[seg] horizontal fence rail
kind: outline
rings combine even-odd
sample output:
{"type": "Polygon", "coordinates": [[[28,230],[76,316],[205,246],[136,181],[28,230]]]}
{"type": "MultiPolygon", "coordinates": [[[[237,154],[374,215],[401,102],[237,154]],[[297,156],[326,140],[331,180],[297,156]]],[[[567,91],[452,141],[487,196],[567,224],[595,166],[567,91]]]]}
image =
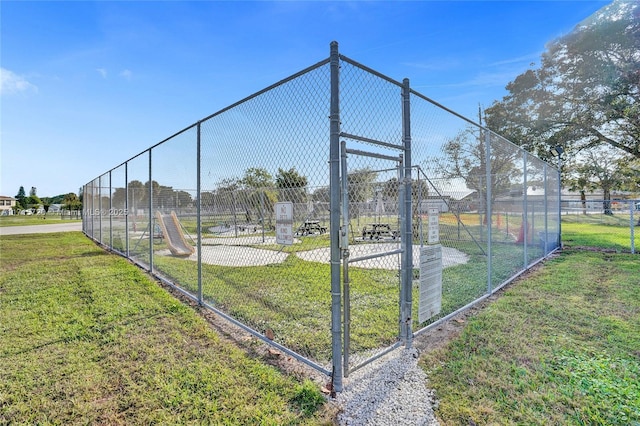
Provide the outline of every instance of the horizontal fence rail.
{"type": "Polygon", "coordinates": [[[83,233],[107,248],[126,257],[232,323],[334,379],[334,389],[340,392],[342,377],[401,345],[410,346],[412,338],[457,312],[486,297],[556,249],[560,242],[560,199],[558,170],[508,141],[411,89],[408,80],[396,81],[338,53],[333,42],[330,57],[201,120],[83,185],[83,233]]]}

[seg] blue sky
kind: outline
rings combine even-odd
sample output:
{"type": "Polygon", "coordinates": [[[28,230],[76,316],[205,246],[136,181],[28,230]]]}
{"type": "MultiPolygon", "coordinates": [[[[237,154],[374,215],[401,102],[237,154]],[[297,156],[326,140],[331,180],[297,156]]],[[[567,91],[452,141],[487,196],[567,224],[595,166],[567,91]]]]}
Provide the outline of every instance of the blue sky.
{"type": "Polygon", "coordinates": [[[59,2],[1,1],[0,66],[3,70],[0,97],[0,194],[15,196],[20,186],[35,187],[40,197],[78,191],[83,184],[196,121],[329,56],[329,42],[338,40],[341,53],[398,81],[409,77],[412,88],[465,116],[475,119],[479,104],[486,107],[506,94],[504,87],[533,63],[537,64],[547,42],[572,30],[575,26],[609,1],[505,1],[319,2],[303,1],[260,2],[208,1],[186,2],[102,2],[59,2]]]}

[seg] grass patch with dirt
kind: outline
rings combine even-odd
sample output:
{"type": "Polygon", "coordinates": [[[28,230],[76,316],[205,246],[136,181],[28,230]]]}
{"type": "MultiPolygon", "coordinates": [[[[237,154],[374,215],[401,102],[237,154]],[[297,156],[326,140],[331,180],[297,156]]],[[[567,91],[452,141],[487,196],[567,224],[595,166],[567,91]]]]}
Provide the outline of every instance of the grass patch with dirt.
{"type": "Polygon", "coordinates": [[[300,382],[255,359],[221,337],[194,311],[171,296],[140,270],[121,257],[109,254],[95,245],[79,232],[0,237],[0,318],[0,424],[278,424],[321,424],[324,397],[311,381],[300,382]]]}

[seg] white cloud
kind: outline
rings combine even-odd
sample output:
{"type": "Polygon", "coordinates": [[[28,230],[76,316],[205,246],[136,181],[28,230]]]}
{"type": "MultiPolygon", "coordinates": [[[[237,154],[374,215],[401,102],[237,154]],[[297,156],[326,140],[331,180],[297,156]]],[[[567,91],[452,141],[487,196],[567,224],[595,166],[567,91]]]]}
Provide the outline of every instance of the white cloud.
{"type": "Polygon", "coordinates": [[[96,70],[102,77],[102,78],[106,79],[108,74],[107,70],[103,68],[97,68],[96,70]]]}
{"type": "Polygon", "coordinates": [[[23,76],[18,75],[11,71],[4,68],[0,68],[0,94],[14,94],[22,92],[30,92],[37,93],[38,89],[35,85],[26,80],[23,76]]]}
{"type": "Polygon", "coordinates": [[[502,60],[489,64],[489,66],[499,66],[506,65],[519,64],[526,63],[531,64],[535,62],[540,59],[542,53],[534,53],[525,55],[519,57],[509,58],[502,60]]]}
{"type": "Polygon", "coordinates": [[[122,71],[121,71],[119,75],[123,78],[129,81],[130,81],[133,75],[133,74],[130,70],[126,69],[122,71]]]}

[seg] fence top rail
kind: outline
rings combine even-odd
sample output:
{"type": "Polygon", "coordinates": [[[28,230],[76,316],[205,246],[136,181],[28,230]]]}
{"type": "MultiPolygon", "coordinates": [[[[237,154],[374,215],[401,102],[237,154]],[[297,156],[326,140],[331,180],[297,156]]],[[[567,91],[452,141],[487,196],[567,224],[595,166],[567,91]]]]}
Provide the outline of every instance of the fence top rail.
{"type": "MultiPolygon", "coordinates": [[[[155,144],[108,170],[106,174],[124,165],[134,159],[155,148],[171,139],[200,125],[201,123],[232,109],[286,83],[295,79],[307,73],[323,66],[330,62],[330,58],[326,58],[306,68],[273,84],[209,115],[201,119],[155,144]]],[[[410,93],[455,116],[474,126],[498,137],[509,143],[514,147],[522,151],[527,152],[525,149],[502,137],[491,130],[452,110],[432,99],[413,89],[410,89],[410,93]]],[[[399,87],[403,87],[402,83],[370,68],[340,53],[339,58],[343,61],[363,70],[384,80],[399,87]]],[[[552,164],[547,163],[550,167],[555,168],[552,164]]]]}
{"type": "Polygon", "coordinates": [[[341,54],[340,55],[340,59],[348,63],[365,71],[400,87],[404,85],[403,84],[387,76],[368,67],[360,63],[341,54]]]}
{"type": "Polygon", "coordinates": [[[299,77],[324,65],[329,63],[330,57],[320,61],[315,64],[308,67],[292,75],[273,84],[226,107],[198,121],[196,124],[206,121],[254,98],[299,77]]]}
{"type": "Polygon", "coordinates": [[[229,110],[275,88],[284,84],[328,63],[329,63],[330,58],[326,58],[296,73],[242,99],[214,113],[207,116],[188,126],[133,156],[104,173],[108,173],[118,168],[132,160],[164,143],[173,138],[199,125],[203,122],[208,120],[229,110]]]}

